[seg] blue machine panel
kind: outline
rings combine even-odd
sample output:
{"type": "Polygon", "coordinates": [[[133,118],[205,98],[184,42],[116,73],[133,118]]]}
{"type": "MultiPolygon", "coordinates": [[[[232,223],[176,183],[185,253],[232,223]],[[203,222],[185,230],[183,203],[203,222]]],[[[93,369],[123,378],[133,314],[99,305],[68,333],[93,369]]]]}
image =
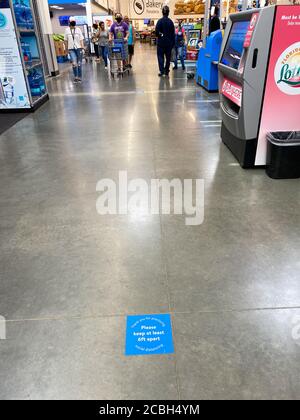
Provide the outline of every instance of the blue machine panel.
{"type": "Polygon", "coordinates": [[[218,65],[222,43],[223,38],[222,31],[218,30],[219,31],[214,32],[207,38],[206,43],[206,47],[200,49],[199,54],[197,65],[197,71],[196,80],[199,85],[203,87],[210,92],[218,91],[218,65]]]}

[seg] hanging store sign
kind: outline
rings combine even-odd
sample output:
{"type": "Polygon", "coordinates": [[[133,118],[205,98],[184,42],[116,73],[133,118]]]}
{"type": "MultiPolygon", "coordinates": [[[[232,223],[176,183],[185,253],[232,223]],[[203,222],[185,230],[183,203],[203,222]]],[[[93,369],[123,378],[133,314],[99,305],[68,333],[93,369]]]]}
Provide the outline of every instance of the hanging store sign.
{"type": "Polygon", "coordinates": [[[165,1],[145,0],[130,0],[130,17],[134,19],[139,19],[139,18],[143,19],[147,18],[152,19],[158,19],[162,17],[162,9],[165,4],[165,1]]]}

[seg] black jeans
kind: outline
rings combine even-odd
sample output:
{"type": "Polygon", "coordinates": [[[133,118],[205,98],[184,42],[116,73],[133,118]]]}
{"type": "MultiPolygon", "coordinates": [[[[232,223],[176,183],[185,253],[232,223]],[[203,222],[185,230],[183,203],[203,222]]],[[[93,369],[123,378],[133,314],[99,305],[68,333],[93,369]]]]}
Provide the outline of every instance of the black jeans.
{"type": "Polygon", "coordinates": [[[98,44],[94,44],[94,45],[95,54],[97,58],[98,60],[100,56],[99,49],[99,45],[98,44]]]}
{"type": "Polygon", "coordinates": [[[172,47],[162,47],[158,46],[157,49],[158,62],[159,64],[160,73],[168,75],[170,71],[171,56],[172,52],[172,47]]]}

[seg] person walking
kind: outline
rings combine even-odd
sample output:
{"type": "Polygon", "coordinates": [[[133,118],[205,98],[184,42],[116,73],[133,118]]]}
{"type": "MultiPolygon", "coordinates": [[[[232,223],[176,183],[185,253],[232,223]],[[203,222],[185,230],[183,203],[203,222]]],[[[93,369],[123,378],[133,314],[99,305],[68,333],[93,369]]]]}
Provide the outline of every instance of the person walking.
{"type": "Polygon", "coordinates": [[[126,41],[128,40],[129,32],[129,28],[125,21],[124,21],[121,13],[117,13],[116,16],[116,22],[114,22],[110,29],[110,41],[115,40],[122,40],[126,41]]]}
{"type": "Polygon", "coordinates": [[[168,76],[170,71],[170,67],[172,50],[175,45],[175,27],[173,21],[169,18],[170,10],[169,6],[164,6],[162,10],[163,16],[157,23],[155,32],[158,39],[157,44],[157,50],[159,69],[160,70],[159,77],[168,76]]]}
{"type": "Polygon", "coordinates": [[[95,53],[96,57],[96,61],[99,62],[100,62],[99,45],[99,27],[97,23],[94,23],[93,26],[92,35],[91,40],[94,46],[95,53]]]}
{"type": "Polygon", "coordinates": [[[131,21],[129,19],[127,15],[124,19],[125,23],[127,24],[129,28],[128,45],[128,49],[129,59],[128,64],[129,68],[132,68],[132,62],[134,54],[135,35],[135,30],[131,21]]]}
{"type": "MultiPolygon", "coordinates": [[[[118,40],[121,41],[119,44],[123,44],[128,41],[129,33],[129,28],[125,21],[124,21],[121,13],[117,13],[116,16],[116,22],[114,22],[110,29],[109,38],[109,42],[113,42],[118,43],[118,40]]],[[[121,72],[125,69],[127,64],[124,49],[124,44],[122,47],[123,54],[122,52],[123,60],[118,61],[119,72],[121,72]]]]}
{"type": "Polygon", "coordinates": [[[218,6],[215,7],[213,18],[212,16],[209,26],[209,35],[210,35],[214,32],[221,29],[221,24],[219,16],[220,10],[218,6]]]}
{"type": "Polygon", "coordinates": [[[99,47],[101,56],[103,59],[105,65],[105,69],[107,69],[108,65],[108,50],[109,36],[109,32],[106,30],[104,22],[100,22],[99,37],[99,47]]]}
{"type": "Polygon", "coordinates": [[[70,55],[73,68],[74,78],[74,83],[82,82],[82,65],[84,46],[84,38],[82,32],[80,28],[76,27],[76,21],[74,17],[70,17],[69,22],[69,27],[66,29],[64,38],[66,43],[66,47],[70,55]]]}
{"type": "Polygon", "coordinates": [[[175,41],[175,63],[174,70],[178,70],[178,59],[179,57],[182,65],[182,69],[185,70],[185,52],[186,36],[184,27],[182,26],[182,22],[180,21],[176,30],[175,41]]]}

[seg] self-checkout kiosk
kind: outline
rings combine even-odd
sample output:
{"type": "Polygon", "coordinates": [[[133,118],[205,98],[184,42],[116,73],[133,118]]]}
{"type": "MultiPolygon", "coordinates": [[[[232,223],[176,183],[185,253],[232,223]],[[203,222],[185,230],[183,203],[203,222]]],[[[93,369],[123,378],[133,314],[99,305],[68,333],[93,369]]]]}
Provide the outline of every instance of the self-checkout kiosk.
{"type": "Polygon", "coordinates": [[[285,131],[300,131],[299,105],[300,101],[300,6],[272,6],[261,9],[247,11],[231,15],[228,22],[221,50],[219,69],[219,81],[221,102],[222,124],[222,139],[238,160],[243,168],[248,168],[266,165],[267,149],[267,136],[268,132],[285,131]]]}
{"type": "Polygon", "coordinates": [[[199,85],[205,89],[210,92],[217,92],[219,80],[218,79],[218,65],[221,47],[223,38],[222,31],[218,30],[207,37],[206,42],[206,46],[200,49],[199,54],[197,65],[197,69],[196,80],[199,85]]]}

